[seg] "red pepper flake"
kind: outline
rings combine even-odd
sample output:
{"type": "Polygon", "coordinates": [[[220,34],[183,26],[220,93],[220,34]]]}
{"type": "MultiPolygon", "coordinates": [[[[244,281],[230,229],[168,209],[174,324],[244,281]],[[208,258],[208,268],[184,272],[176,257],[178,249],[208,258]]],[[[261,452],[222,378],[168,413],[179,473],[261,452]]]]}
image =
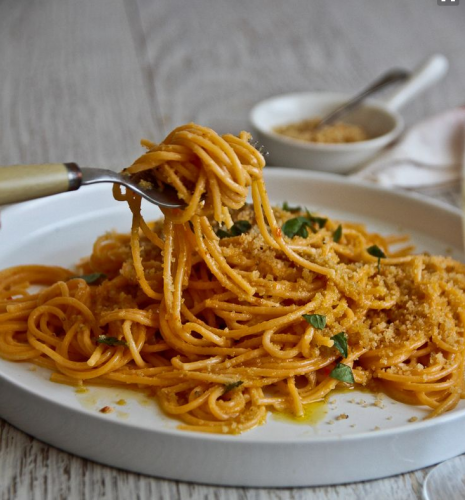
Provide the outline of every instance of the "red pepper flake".
{"type": "Polygon", "coordinates": [[[320,369],[320,371],[325,377],[329,376],[329,375],[334,367],[335,366],[334,363],[331,363],[331,364],[320,369]]]}
{"type": "Polygon", "coordinates": [[[279,228],[276,228],[275,233],[277,238],[281,238],[282,236],[282,232],[281,228],[277,227],[279,228]]]}

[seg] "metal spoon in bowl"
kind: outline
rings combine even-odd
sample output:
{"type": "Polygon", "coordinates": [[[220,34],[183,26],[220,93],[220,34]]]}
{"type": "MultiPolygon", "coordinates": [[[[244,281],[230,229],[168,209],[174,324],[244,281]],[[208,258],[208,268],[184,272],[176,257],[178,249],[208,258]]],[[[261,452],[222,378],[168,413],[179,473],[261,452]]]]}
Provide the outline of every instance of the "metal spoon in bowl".
{"type": "Polygon", "coordinates": [[[383,88],[393,84],[407,80],[411,74],[410,72],[402,69],[392,69],[386,73],[368,87],[345,103],[334,110],[322,118],[322,119],[315,128],[315,130],[319,130],[333,123],[349,112],[361,103],[364,99],[383,88]]]}
{"type": "Polygon", "coordinates": [[[142,186],[127,176],[105,169],[81,168],[75,163],[60,163],[58,164],[24,165],[0,166],[0,205],[14,203],[79,189],[83,185],[98,183],[114,183],[122,185],[137,193],[150,202],[162,207],[171,208],[179,208],[185,206],[184,202],[178,198],[176,191],[169,186],[165,186],[163,190],[142,186]]]}

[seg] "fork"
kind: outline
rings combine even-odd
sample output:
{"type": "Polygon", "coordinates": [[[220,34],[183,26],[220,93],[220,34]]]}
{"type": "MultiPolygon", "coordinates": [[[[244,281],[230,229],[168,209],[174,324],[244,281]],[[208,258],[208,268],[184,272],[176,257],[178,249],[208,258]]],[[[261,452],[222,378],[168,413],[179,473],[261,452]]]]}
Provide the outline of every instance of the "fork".
{"type": "Polygon", "coordinates": [[[150,202],[161,207],[170,208],[181,208],[186,204],[178,198],[176,191],[171,186],[166,186],[162,189],[145,187],[140,185],[130,177],[105,169],[81,168],[75,163],[53,163],[51,164],[24,165],[0,166],[0,205],[15,203],[79,189],[83,185],[88,185],[98,183],[115,183],[123,186],[135,192],[150,202]]]}
{"type": "MultiPolygon", "coordinates": [[[[51,163],[47,164],[29,164],[5,166],[0,166],[0,206],[39,198],[79,189],[81,186],[99,183],[110,183],[122,185],[136,193],[155,205],[166,208],[181,208],[185,207],[185,202],[179,199],[176,190],[170,186],[166,185],[161,188],[150,188],[140,184],[129,176],[120,174],[108,169],[90,168],[81,168],[75,163],[51,163]]],[[[265,157],[269,154],[261,143],[249,141],[251,145],[265,157]]]]}

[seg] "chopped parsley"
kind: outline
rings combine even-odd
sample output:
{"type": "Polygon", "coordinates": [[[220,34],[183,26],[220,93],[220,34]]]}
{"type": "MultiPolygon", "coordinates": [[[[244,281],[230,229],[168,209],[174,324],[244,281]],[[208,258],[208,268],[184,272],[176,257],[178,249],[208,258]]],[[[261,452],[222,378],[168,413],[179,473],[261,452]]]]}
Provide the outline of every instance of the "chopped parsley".
{"type": "Polygon", "coordinates": [[[238,236],[247,232],[251,229],[252,226],[250,222],[246,220],[239,220],[234,223],[231,227],[229,232],[221,228],[216,231],[217,236],[221,239],[225,238],[238,236]]]}
{"type": "Polygon", "coordinates": [[[333,241],[337,243],[339,242],[342,236],[342,226],[340,223],[335,231],[334,230],[333,237],[333,241]]]}
{"type": "Polygon", "coordinates": [[[283,225],[282,230],[287,237],[292,238],[297,235],[307,239],[308,235],[307,226],[313,231],[315,231],[311,222],[306,217],[301,216],[287,220],[283,225]]]}
{"type": "Polygon", "coordinates": [[[341,363],[337,363],[335,367],[330,373],[330,377],[343,382],[354,384],[355,382],[352,370],[349,366],[341,363]]]}
{"type": "Polygon", "coordinates": [[[378,272],[380,272],[380,262],[381,258],[386,258],[386,256],[384,252],[376,245],[373,245],[368,248],[367,247],[367,252],[371,255],[378,258],[377,267],[378,265],[378,272]]]}
{"type": "Polygon", "coordinates": [[[74,276],[70,279],[82,279],[88,284],[92,284],[105,279],[107,278],[107,275],[103,273],[93,273],[91,274],[78,276],[74,276]]]}
{"type": "Polygon", "coordinates": [[[232,235],[226,231],[220,228],[216,232],[217,236],[221,239],[231,237],[232,235]]]}
{"type": "Polygon", "coordinates": [[[307,239],[308,236],[308,227],[314,234],[317,230],[315,227],[316,224],[320,229],[324,227],[328,219],[314,216],[307,210],[306,212],[306,216],[300,216],[288,220],[283,224],[282,229],[283,232],[287,237],[292,238],[297,235],[307,239]]]}
{"type": "Polygon", "coordinates": [[[303,317],[305,320],[315,328],[321,330],[325,328],[326,324],[326,317],[325,315],[313,314],[304,314],[303,317]]]}
{"type": "Polygon", "coordinates": [[[224,388],[223,395],[235,389],[243,384],[243,381],[238,381],[230,383],[224,385],[224,388]]]}
{"type": "Polygon", "coordinates": [[[231,226],[230,232],[232,236],[238,236],[245,233],[250,230],[252,226],[250,222],[246,220],[240,220],[236,222],[235,222],[232,227],[231,226]]]}
{"type": "Polygon", "coordinates": [[[334,343],[334,347],[341,353],[344,358],[347,358],[348,355],[348,351],[347,336],[345,332],[341,332],[331,337],[334,343]]]}
{"type": "Polygon", "coordinates": [[[307,212],[307,218],[311,220],[318,225],[320,229],[324,227],[325,226],[328,219],[316,216],[311,215],[311,214],[307,209],[306,214],[307,212]]]}
{"type": "Polygon", "coordinates": [[[117,346],[122,345],[127,347],[128,345],[126,341],[117,339],[116,337],[109,337],[105,335],[99,335],[98,339],[97,337],[97,342],[100,344],[105,344],[111,346],[117,346]]]}
{"type": "Polygon", "coordinates": [[[285,201],[282,206],[282,209],[291,213],[300,212],[302,208],[300,207],[302,206],[297,206],[293,207],[289,206],[287,201],[285,201]]]}

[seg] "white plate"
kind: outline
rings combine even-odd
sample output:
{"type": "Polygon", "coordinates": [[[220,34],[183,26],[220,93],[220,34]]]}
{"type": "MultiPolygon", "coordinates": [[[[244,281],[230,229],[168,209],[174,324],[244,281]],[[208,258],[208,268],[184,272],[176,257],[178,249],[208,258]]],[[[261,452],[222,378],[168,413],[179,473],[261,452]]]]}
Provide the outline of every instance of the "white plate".
{"type": "MultiPolygon", "coordinates": [[[[0,360],[0,415],[18,428],[56,447],[92,460],[141,473],[180,480],[235,486],[306,486],[334,484],[379,478],[427,466],[465,452],[465,441],[461,438],[465,424],[465,406],[463,402],[453,411],[436,419],[422,421],[427,410],[396,403],[386,397],[378,404],[374,395],[364,392],[339,393],[331,397],[324,410],[326,414],[317,422],[294,423],[280,420],[270,414],[265,424],[240,436],[222,436],[178,431],[177,422],[164,416],[153,401],[125,390],[91,389],[87,394],[76,394],[74,388],[51,383],[47,371],[31,368],[29,364],[0,360]],[[107,404],[118,410],[110,414],[102,414],[98,410],[107,404]],[[126,406],[115,405],[120,398],[128,401],[126,406]],[[347,414],[350,418],[337,420],[340,414],[347,414]]],[[[460,212],[442,204],[329,175],[294,170],[269,168],[266,172],[268,190],[272,202],[299,204],[328,215],[346,220],[366,222],[370,230],[386,233],[410,232],[419,249],[441,254],[450,253],[461,260],[462,234],[460,212]]],[[[126,205],[113,201],[110,186],[97,186],[12,207],[1,213],[0,248],[0,268],[18,264],[39,263],[70,266],[89,253],[96,237],[111,229],[129,231],[130,217],[126,205]]],[[[147,218],[159,215],[155,207],[144,207],[147,218]]]]}

